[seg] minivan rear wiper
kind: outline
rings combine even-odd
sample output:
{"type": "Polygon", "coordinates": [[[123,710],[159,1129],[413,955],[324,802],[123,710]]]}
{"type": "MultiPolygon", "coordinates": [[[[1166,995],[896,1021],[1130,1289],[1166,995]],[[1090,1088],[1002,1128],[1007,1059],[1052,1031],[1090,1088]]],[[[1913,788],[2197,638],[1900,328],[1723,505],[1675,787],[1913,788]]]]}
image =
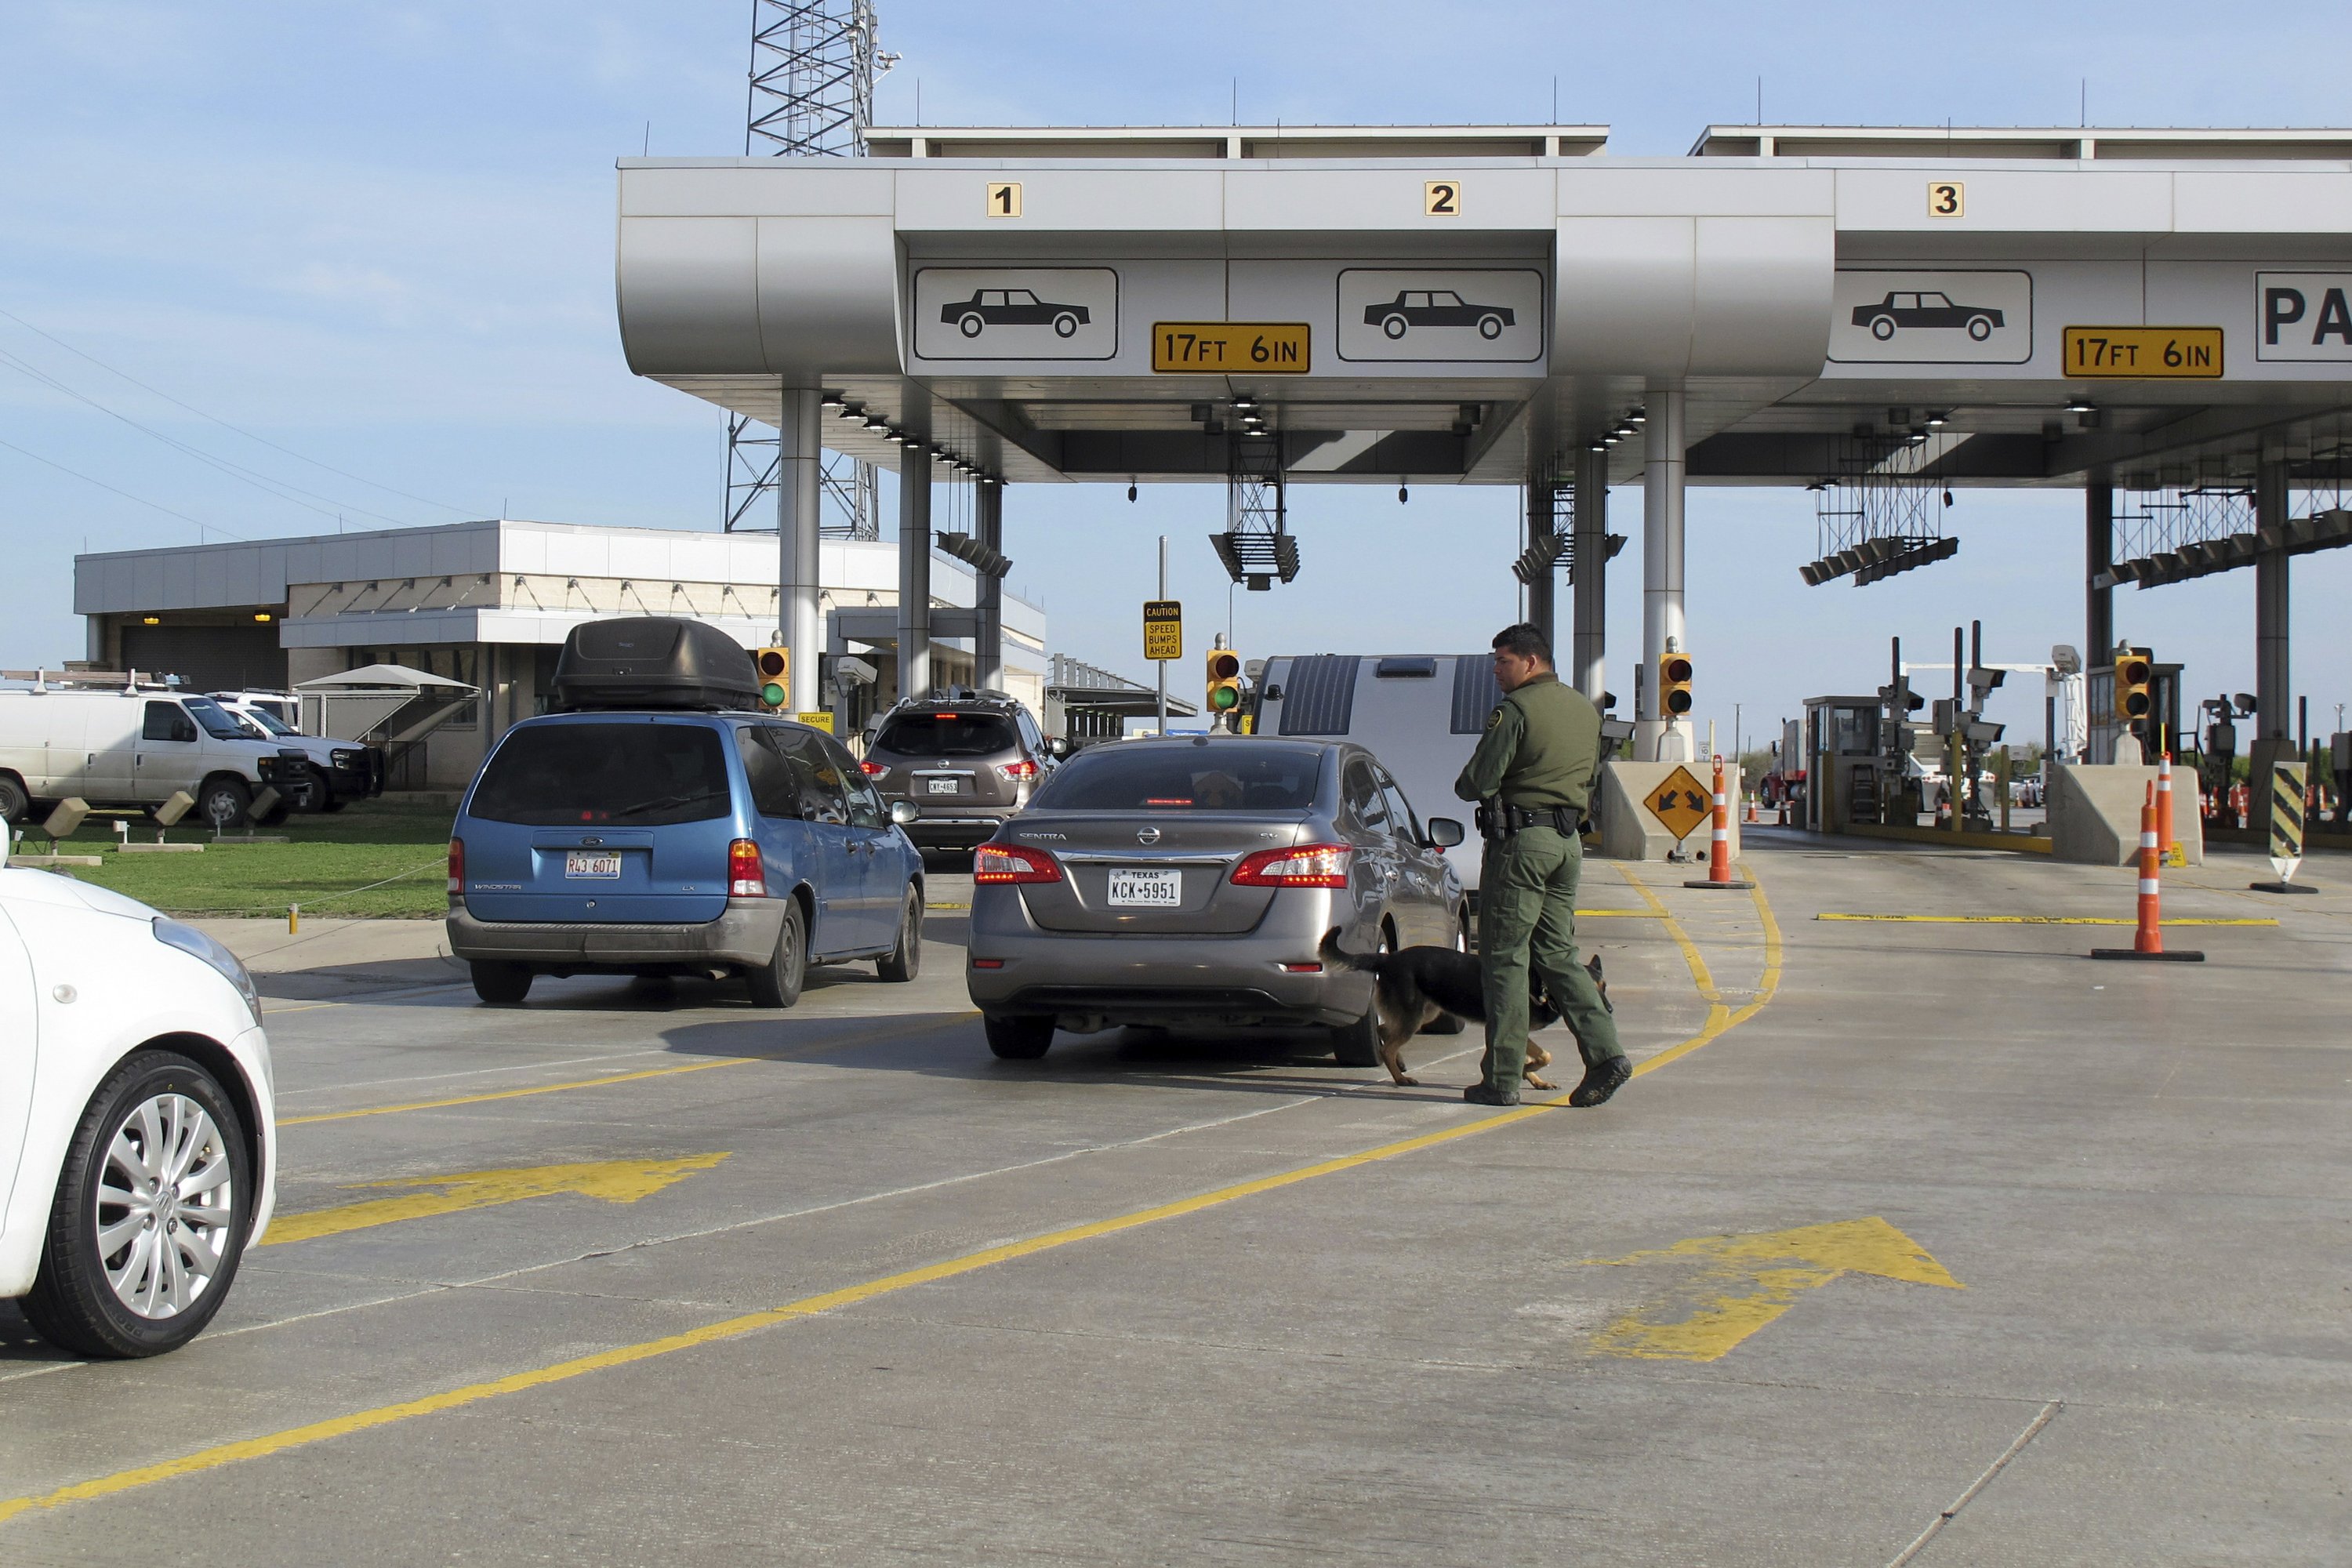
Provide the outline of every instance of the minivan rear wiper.
{"type": "Polygon", "coordinates": [[[636,803],[610,812],[607,817],[616,819],[644,812],[685,805],[706,800],[724,797],[727,792],[707,789],[697,792],[676,794],[636,803]]]}

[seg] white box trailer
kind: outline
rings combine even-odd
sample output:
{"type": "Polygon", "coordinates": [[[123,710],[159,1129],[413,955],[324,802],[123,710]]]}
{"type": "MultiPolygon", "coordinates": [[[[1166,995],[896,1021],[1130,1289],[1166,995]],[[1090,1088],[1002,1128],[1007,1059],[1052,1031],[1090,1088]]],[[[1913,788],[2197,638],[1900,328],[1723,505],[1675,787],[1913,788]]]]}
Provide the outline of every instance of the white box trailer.
{"type": "Polygon", "coordinates": [[[1478,889],[1482,845],[1472,825],[1474,804],[1457,799],[1453,787],[1502,694],[1494,677],[1490,654],[1467,655],[1315,655],[1270,658],[1259,674],[1254,701],[1255,732],[1260,735],[1349,739],[1370,749],[1391,773],[1417,816],[1448,816],[1465,824],[1465,843],[1444,851],[1467,890],[1478,889]]]}
{"type": "Polygon", "coordinates": [[[103,690],[37,689],[0,690],[0,815],[12,824],[41,812],[50,803],[78,797],[95,808],[155,808],[183,790],[197,801],[195,818],[206,826],[226,828],[244,823],[251,799],[267,786],[288,797],[306,760],[302,752],[252,739],[238,721],[208,698],[160,688],[103,690]]]}

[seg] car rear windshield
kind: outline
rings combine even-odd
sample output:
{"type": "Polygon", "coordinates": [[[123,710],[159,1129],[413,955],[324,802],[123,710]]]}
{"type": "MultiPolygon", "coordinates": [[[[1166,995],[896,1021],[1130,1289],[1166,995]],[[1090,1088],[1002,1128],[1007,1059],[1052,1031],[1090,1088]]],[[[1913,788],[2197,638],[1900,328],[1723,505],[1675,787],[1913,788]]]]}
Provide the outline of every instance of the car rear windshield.
{"type": "Polygon", "coordinates": [[[718,730],[698,724],[652,723],[557,723],[521,727],[510,732],[488,763],[474,793],[468,814],[488,820],[541,826],[590,823],[651,826],[713,819],[729,814],[731,795],[718,730]]]}
{"type": "Polygon", "coordinates": [[[1245,742],[1221,747],[1149,743],[1087,751],[1062,765],[1032,802],[1035,809],[1253,811],[1307,809],[1314,803],[1323,763],[1322,752],[1245,742]]]}
{"type": "Polygon", "coordinates": [[[977,757],[1015,749],[1020,742],[1011,720],[994,713],[943,712],[917,712],[898,715],[887,721],[875,743],[877,749],[908,756],[977,757]]]}

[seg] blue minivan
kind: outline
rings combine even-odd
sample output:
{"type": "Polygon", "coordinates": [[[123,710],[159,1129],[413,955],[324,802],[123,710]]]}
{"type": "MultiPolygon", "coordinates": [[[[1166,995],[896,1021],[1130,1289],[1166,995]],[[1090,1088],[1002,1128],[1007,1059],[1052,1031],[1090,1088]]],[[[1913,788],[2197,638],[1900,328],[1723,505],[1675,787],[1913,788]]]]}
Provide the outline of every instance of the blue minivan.
{"type": "Polygon", "coordinates": [[[449,848],[449,942],[485,1003],[520,1004],[537,974],[741,975],[758,1006],[787,1007],[799,997],[807,963],[876,959],[884,980],[912,980],[919,965],[923,909],[922,860],[844,746],[821,730],[758,713],[749,655],[719,631],[698,622],[646,617],[589,623],[574,631],[556,672],[558,711],[515,725],[486,760],[458,808],[449,848]]]}

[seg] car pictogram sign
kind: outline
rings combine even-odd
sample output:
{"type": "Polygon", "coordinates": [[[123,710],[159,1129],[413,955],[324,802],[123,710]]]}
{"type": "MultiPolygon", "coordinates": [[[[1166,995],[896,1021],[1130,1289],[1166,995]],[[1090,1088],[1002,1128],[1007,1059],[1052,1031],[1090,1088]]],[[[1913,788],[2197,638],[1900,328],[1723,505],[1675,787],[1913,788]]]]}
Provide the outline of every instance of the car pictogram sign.
{"type": "Polygon", "coordinates": [[[1712,793],[1685,767],[1678,766],[1664,782],[1644,797],[1643,805],[1677,841],[1687,837],[1712,815],[1712,793]]]}

